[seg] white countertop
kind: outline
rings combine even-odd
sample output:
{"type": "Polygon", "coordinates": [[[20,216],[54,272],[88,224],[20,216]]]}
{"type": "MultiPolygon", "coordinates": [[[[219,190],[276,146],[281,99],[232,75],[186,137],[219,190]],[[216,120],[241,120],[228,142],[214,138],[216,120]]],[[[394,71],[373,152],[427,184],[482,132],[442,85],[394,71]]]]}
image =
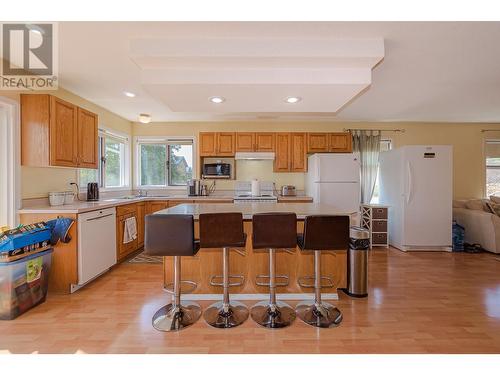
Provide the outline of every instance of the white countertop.
{"type": "Polygon", "coordinates": [[[334,207],[325,204],[307,203],[221,203],[219,204],[202,203],[198,204],[183,204],[156,212],[155,214],[189,214],[194,216],[195,220],[199,218],[199,214],[208,213],[241,212],[244,220],[251,220],[253,214],[275,212],[293,212],[297,214],[297,218],[302,220],[309,215],[342,215],[349,216],[357,214],[357,212],[340,212],[334,207]]]}
{"type": "Polygon", "coordinates": [[[46,203],[24,207],[17,212],[20,214],[56,213],[77,214],[102,209],[108,208],[145,201],[184,200],[200,201],[221,200],[227,200],[228,203],[232,203],[234,197],[230,196],[221,196],[217,195],[211,196],[199,196],[177,195],[167,195],[152,197],[150,196],[127,199],[121,198],[105,198],[96,202],[79,201],[75,200],[73,204],[55,206],[51,206],[46,203]]]}

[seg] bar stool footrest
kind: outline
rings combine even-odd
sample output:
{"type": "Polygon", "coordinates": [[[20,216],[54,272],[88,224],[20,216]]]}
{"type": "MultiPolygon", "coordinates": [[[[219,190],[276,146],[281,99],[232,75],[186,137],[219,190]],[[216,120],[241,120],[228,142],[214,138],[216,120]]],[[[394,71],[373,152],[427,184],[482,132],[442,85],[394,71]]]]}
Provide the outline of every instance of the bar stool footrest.
{"type": "MultiPolygon", "coordinates": [[[[276,275],[275,278],[276,280],[281,279],[286,280],[281,282],[277,281],[275,282],[276,287],[287,286],[289,285],[289,276],[287,275],[276,275]]],[[[256,278],[256,285],[261,286],[265,286],[269,287],[270,285],[270,281],[266,282],[262,281],[257,281],[260,279],[270,279],[270,275],[257,275],[256,278]]]]}
{"type": "MultiPolygon", "coordinates": [[[[315,280],[315,276],[303,276],[298,278],[298,283],[300,287],[307,288],[315,288],[314,281],[311,285],[311,283],[303,282],[306,280],[315,280]]],[[[325,276],[321,276],[320,278],[322,280],[326,280],[327,282],[326,284],[322,284],[320,288],[333,288],[334,286],[333,278],[325,276]]]]}
{"type": "MultiPolygon", "coordinates": [[[[229,282],[229,287],[240,286],[244,284],[245,278],[243,275],[229,275],[229,279],[237,279],[241,281],[235,282],[229,282]]],[[[213,275],[215,276],[211,276],[210,281],[211,282],[209,282],[211,286],[224,286],[223,282],[217,282],[213,280],[219,279],[223,279],[223,275],[213,275]]]]}
{"type": "MultiPolygon", "coordinates": [[[[188,294],[192,292],[196,289],[198,285],[195,281],[189,280],[181,280],[181,293],[185,293],[188,294]],[[189,285],[190,287],[189,289],[183,290],[182,291],[182,287],[183,283],[185,285],[189,285]]],[[[168,283],[164,284],[163,290],[169,294],[174,294],[174,285],[173,281],[168,283]]]]}

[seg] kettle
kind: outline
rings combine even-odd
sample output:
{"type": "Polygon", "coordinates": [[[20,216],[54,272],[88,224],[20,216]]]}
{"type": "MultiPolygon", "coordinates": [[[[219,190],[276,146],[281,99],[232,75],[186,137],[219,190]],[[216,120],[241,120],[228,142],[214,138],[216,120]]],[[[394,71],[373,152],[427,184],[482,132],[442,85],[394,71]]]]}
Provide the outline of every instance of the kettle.
{"type": "Polygon", "coordinates": [[[87,184],[87,201],[98,201],[99,199],[99,187],[97,182],[92,182],[87,184]]]}

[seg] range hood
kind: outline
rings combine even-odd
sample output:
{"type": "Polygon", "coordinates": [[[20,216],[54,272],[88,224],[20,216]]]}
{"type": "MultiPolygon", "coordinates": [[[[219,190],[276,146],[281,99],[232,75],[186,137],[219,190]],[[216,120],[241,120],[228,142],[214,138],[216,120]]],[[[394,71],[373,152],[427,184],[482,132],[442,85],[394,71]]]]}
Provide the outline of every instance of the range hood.
{"type": "Polygon", "coordinates": [[[273,152],[236,152],[235,155],[235,160],[274,160],[275,158],[275,153],[273,152]]]}

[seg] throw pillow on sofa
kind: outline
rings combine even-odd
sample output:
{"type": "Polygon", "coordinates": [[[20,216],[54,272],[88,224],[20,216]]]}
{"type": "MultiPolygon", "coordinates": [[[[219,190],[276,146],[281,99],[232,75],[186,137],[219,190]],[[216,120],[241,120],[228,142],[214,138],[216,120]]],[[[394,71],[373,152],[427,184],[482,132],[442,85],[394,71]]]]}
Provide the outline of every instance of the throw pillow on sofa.
{"type": "Polygon", "coordinates": [[[490,197],[489,197],[492,202],[496,204],[500,204],[500,197],[498,196],[491,195],[490,197]]]}
{"type": "Polygon", "coordinates": [[[467,209],[483,211],[488,212],[490,212],[490,210],[487,206],[485,202],[481,199],[472,199],[466,202],[466,207],[467,209]]]}
{"type": "Polygon", "coordinates": [[[500,216],[500,204],[498,204],[491,202],[487,202],[488,207],[491,211],[491,213],[496,214],[494,215],[500,216]]]}
{"type": "Polygon", "coordinates": [[[467,200],[461,199],[455,199],[457,200],[453,200],[453,208],[467,208],[466,205],[467,200]]]}

